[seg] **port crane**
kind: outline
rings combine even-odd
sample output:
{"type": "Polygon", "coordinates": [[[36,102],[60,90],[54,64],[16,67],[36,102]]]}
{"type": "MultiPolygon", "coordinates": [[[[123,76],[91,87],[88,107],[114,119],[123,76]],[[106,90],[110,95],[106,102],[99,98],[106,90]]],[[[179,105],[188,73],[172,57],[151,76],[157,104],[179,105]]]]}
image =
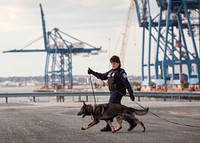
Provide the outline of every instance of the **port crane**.
{"type": "Polygon", "coordinates": [[[188,84],[189,82],[188,90],[193,90],[200,91],[200,63],[199,54],[197,48],[197,40],[195,40],[195,36],[199,35],[200,21],[200,0],[156,0],[157,6],[159,11],[154,17],[152,14],[153,9],[152,8],[152,0],[134,0],[136,9],[139,26],[142,28],[142,52],[141,73],[142,91],[152,91],[151,86],[153,74],[152,75],[152,70],[155,70],[155,75],[156,91],[167,91],[167,80],[170,78],[172,82],[172,90],[181,91],[183,90],[183,78],[187,78],[188,84]],[[153,60],[152,50],[153,46],[152,41],[155,41],[156,45],[156,53],[155,60],[153,60]]]}
{"type": "Polygon", "coordinates": [[[42,24],[43,35],[44,45],[44,49],[28,49],[12,50],[4,51],[4,53],[11,53],[32,52],[45,52],[46,54],[46,58],[44,76],[44,80],[45,84],[43,88],[41,89],[46,89],[48,90],[50,88],[55,89],[59,88],[60,89],[64,89],[66,85],[69,89],[73,88],[72,63],[72,56],[73,54],[84,53],[90,54],[94,53],[94,52],[98,54],[101,50],[101,48],[98,48],[89,44],[70,35],[64,32],[57,28],[53,28],[52,30],[47,32],[46,30],[46,26],[43,9],[41,4],[40,3],[40,8],[42,24]],[[65,39],[71,39],[76,42],[72,42],[65,39]],[[87,46],[87,48],[84,47],[87,46]]]}
{"type": "Polygon", "coordinates": [[[124,30],[122,42],[120,50],[120,57],[122,66],[124,66],[124,62],[125,54],[126,49],[129,35],[131,24],[132,16],[134,8],[134,0],[131,0],[130,7],[129,7],[127,19],[125,24],[125,28],[124,30]]]}

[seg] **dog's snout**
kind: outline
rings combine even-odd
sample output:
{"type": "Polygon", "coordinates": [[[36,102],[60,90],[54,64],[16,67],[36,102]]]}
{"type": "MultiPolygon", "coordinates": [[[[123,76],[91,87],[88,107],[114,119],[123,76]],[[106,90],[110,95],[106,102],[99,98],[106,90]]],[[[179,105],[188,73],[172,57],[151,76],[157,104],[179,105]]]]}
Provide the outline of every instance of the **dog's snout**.
{"type": "Polygon", "coordinates": [[[82,111],[80,111],[76,114],[79,116],[83,114],[82,111]]]}

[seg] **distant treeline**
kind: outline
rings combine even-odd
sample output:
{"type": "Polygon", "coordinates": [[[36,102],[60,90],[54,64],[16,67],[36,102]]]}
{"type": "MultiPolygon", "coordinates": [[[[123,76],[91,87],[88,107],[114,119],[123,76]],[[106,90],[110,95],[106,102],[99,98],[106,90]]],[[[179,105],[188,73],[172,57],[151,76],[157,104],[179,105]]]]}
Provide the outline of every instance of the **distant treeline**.
{"type": "Polygon", "coordinates": [[[34,81],[43,82],[44,81],[44,77],[42,76],[30,76],[24,77],[18,76],[14,76],[12,77],[0,77],[0,82],[10,81],[13,82],[21,82],[30,81],[34,81]]]}

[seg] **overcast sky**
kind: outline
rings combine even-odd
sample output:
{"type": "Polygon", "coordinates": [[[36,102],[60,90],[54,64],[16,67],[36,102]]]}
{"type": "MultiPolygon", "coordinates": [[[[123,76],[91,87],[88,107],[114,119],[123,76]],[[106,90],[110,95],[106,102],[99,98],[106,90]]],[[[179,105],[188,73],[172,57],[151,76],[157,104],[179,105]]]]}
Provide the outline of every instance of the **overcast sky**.
{"type": "MultiPolygon", "coordinates": [[[[9,76],[29,76],[44,75],[44,70],[46,53],[11,53],[3,54],[2,51],[14,49],[20,49],[30,42],[36,39],[42,35],[41,14],[40,16],[39,2],[42,4],[45,15],[47,30],[50,30],[56,27],[65,32],[75,37],[98,47],[102,46],[103,50],[109,51],[96,56],[83,57],[82,55],[77,55],[73,56],[73,75],[81,74],[83,75],[87,74],[87,67],[90,67],[96,71],[105,72],[109,69],[109,56],[115,54],[119,55],[121,43],[120,39],[123,34],[123,27],[127,17],[130,0],[1,0],[0,11],[0,56],[0,76],[6,77],[9,76]]],[[[129,75],[141,75],[141,30],[138,26],[135,9],[134,9],[128,44],[125,54],[125,69],[129,75]]],[[[37,43],[27,48],[28,49],[43,49],[44,47],[42,40],[37,43]]]]}
{"type": "MultiPolygon", "coordinates": [[[[106,53],[101,53],[100,55],[96,56],[83,57],[82,55],[73,56],[73,74],[87,74],[87,66],[97,71],[104,72],[109,69],[109,55],[115,54],[119,55],[120,48],[121,44],[120,39],[123,33],[123,29],[127,16],[130,0],[80,0],[82,1],[74,0],[8,0],[1,0],[0,11],[1,14],[0,19],[0,41],[1,45],[0,50],[1,51],[0,58],[0,68],[1,66],[0,76],[28,76],[43,75],[46,55],[45,53],[14,53],[2,54],[2,51],[13,49],[21,49],[28,43],[42,36],[42,29],[39,3],[42,4],[45,15],[47,30],[50,30],[56,27],[82,40],[98,47],[102,46],[104,50],[111,51],[106,53]]],[[[127,49],[125,61],[125,69],[129,75],[140,75],[140,63],[139,61],[141,53],[134,45],[134,41],[138,37],[133,36],[134,24],[137,28],[137,21],[133,15],[132,22],[132,35],[130,36],[129,45],[127,49]]],[[[43,42],[42,40],[26,49],[44,49],[43,42]]]]}

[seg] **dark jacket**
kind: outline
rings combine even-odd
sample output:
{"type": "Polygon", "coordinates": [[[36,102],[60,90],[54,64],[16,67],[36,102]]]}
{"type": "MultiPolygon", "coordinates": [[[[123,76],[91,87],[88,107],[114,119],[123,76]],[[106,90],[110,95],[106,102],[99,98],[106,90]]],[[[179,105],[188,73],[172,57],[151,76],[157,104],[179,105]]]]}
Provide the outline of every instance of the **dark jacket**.
{"type": "Polygon", "coordinates": [[[95,76],[99,79],[104,80],[108,80],[108,85],[109,89],[111,92],[116,91],[117,91],[123,94],[126,94],[126,89],[127,89],[130,96],[134,95],[133,94],[133,91],[131,86],[128,80],[127,75],[124,69],[120,68],[116,69],[112,69],[105,73],[101,73],[95,72],[92,74],[95,76]]]}

